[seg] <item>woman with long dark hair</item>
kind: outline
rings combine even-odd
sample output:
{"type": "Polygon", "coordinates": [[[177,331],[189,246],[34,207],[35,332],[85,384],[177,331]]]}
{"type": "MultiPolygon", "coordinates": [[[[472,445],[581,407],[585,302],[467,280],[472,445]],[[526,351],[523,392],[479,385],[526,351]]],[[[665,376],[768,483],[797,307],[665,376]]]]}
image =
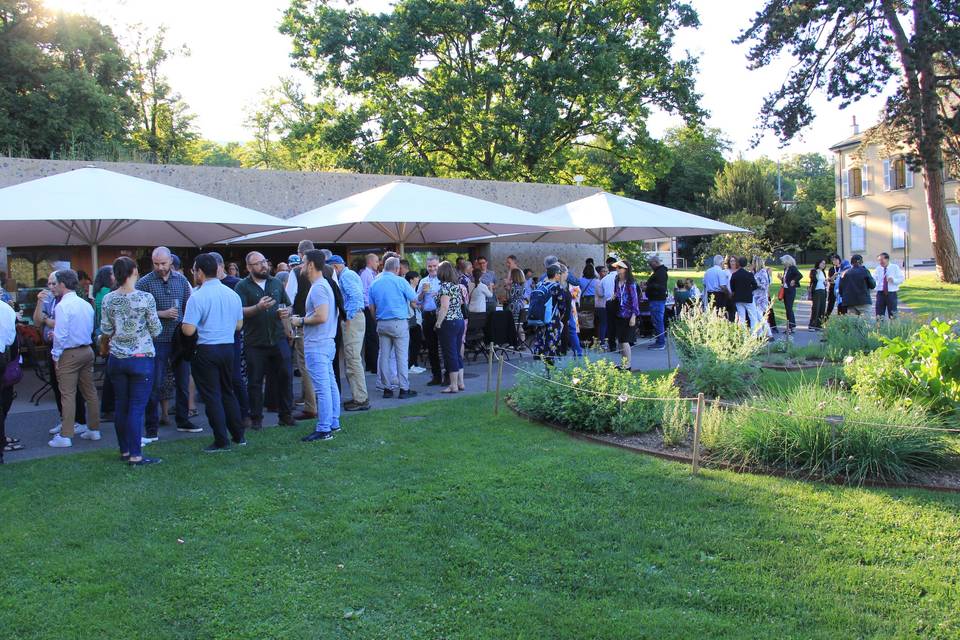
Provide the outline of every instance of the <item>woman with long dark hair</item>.
{"type": "Polygon", "coordinates": [[[113,263],[113,272],[119,287],[104,297],[101,324],[101,332],[110,337],[109,356],[107,372],[113,384],[116,396],[115,426],[121,458],[133,467],[160,462],[160,459],[142,457],[141,450],[145,411],[153,384],[155,350],[152,339],[160,334],[162,328],[157,313],[155,298],[150,294],[136,289],[135,285],[139,276],[136,263],[128,257],[120,257],[113,263]]]}
{"type": "Polygon", "coordinates": [[[823,320],[826,314],[827,291],[829,284],[829,279],[826,272],[826,260],[821,259],[810,272],[809,295],[812,303],[811,314],[809,325],[809,331],[816,331],[822,328],[823,320]]]}
{"type": "Polygon", "coordinates": [[[629,370],[632,366],[632,358],[631,343],[635,340],[636,330],[636,320],[639,313],[639,297],[636,283],[629,262],[625,260],[620,260],[612,265],[617,271],[617,277],[614,287],[614,298],[617,302],[617,313],[614,319],[614,326],[621,355],[621,367],[629,370]]]}
{"type": "Polygon", "coordinates": [[[526,283],[523,272],[518,268],[513,268],[509,275],[508,303],[513,319],[515,329],[516,341],[515,347],[524,342],[523,328],[521,320],[521,315],[524,308],[525,292],[525,287],[526,283]]]}

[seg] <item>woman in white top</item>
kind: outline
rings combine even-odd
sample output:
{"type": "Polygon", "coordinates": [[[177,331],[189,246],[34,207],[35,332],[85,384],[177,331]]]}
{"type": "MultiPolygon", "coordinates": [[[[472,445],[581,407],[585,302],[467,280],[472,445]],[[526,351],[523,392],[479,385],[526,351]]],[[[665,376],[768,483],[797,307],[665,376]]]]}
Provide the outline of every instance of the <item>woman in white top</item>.
{"type": "Polygon", "coordinates": [[[811,317],[809,324],[809,331],[813,332],[821,329],[826,310],[828,278],[826,271],[826,260],[820,259],[810,273],[809,296],[812,302],[811,317]]]}
{"type": "Polygon", "coordinates": [[[468,311],[472,313],[485,313],[487,309],[487,302],[488,298],[492,298],[493,294],[487,285],[480,280],[481,272],[478,270],[474,270],[474,286],[469,295],[468,311]]]}

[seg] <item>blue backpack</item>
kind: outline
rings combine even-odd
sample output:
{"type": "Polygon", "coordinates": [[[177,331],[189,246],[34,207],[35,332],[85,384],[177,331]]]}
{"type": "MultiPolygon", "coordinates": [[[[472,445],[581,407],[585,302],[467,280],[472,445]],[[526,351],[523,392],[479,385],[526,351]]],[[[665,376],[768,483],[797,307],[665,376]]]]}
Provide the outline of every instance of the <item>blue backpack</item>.
{"type": "Polygon", "coordinates": [[[554,282],[544,282],[531,292],[527,316],[527,325],[531,327],[539,327],[546,326],[552,323],[555,312],[552,293],[552,289],[558,285],[554,282]]]}

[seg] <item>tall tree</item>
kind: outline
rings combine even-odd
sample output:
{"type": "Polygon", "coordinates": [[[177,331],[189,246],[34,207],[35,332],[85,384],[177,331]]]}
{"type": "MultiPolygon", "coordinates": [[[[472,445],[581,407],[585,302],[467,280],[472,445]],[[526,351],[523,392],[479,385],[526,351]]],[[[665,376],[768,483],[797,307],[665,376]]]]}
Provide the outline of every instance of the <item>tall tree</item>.
{"type": "Polygon", "coordinates": [[[136,40],[132,56],[134,85],[133,92],[137,105],[138,128],[133,132],[132,138],[148,156],[149,161],[164,163],[178,163],[186,161],[190,143],[200,137],[192,125],[194,117],[180,95],[173,90],[161,67],[172,55],[190,55],[186,47],[171,49],[167,48],[165,27],[160,27],[156,32],[150,33],[140,28],[136,35],[136,40]]]}
{"type": "Polygon", "coordinates": [[[638,194],[638,198],[691,213],[701,214],[706,211],[709,192],[716,175],[723,170],[726,163],[723,154],[730,149],[730,144],[719,129],[688,126],[669,129],[662,142],[666,150],[668,169],[658,178],[652,190],[638,194]]]}
{"type": "Polygon", "coordinates": [[[960,255],[946,213],[944,199],[944,146],[948,138],[960,132],[960,119],[950,116],[949,103],[956,104],[957,58],[960,53],[960,3],[955,0],[769,0],[736,42],[753,42],[748,57],[753,68],[763,67],[785,50],[796,60],[784,84],[764,101],[761,117],[762,126],[773,130],[787,141],[815,119],[810,97],[816,90],[825,90],[829,99],[840,99],[842,108],[867,95],[877,94],[894,81],[897,89],[887,102],[884,115],[885,124],[902,133],[902,142],[909,150],[911,164],[922,168],[931,240],[940,278],[949,282],[960,282],[960,255]]]}
{"type": "Polygon", "coordinates": [[[702,114],[692,80],[697,62],[689,56],[676,59],[670,53],[677,28],[697,25],[697,14],[682,0],[612,0],[601,3],[583,0],[558,3],[547,0],[398,0],[389,14],[372,14],[359,9],[337,9],[330,0],[293,0],[280,29],[293,38],[295,63],[312,75],[323,99],[336,101],[338,108],[324,111],[313,127],[336,132],[332,137],[323,132],[316,137],[335,141],[354,166],[376,169],[380,163],[401,163],[410,172],[433,175],[519,180],[550,180],[567,170],[573,148],[604,140],[603,152],[615,155],[621,165],[642,161],[644,148],[651,144],[645,122],[653,107],[696,121],[702,114]]]}
{"type": "Polygon", "coordinates": [[[97,148],[123,140],[133,113],[133,103],[128,94],[130,83],[129,63],[110,28],[87,16],[48,12],[37,0],[0,0],[0,149],[36,157],[51,157],[70,147],[97,148]]]}

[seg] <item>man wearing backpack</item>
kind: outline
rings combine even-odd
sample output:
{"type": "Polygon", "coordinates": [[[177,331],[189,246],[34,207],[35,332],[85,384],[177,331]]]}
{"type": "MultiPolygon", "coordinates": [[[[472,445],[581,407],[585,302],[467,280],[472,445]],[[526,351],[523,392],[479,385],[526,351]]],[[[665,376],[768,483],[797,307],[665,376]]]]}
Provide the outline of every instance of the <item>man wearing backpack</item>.
{"type": "Polygon", "coordinates": [[[562,354],[563,320],[566,314],[563,292],[560,282],[562,270],[559,264],[552,264],[547,267],[545,280],[532,292],[528,313],[528,324],[536,333],[536,338],[532,349],[534,354],[540,356],[548,366],[553,366],[555,358],[562,354]]]}

